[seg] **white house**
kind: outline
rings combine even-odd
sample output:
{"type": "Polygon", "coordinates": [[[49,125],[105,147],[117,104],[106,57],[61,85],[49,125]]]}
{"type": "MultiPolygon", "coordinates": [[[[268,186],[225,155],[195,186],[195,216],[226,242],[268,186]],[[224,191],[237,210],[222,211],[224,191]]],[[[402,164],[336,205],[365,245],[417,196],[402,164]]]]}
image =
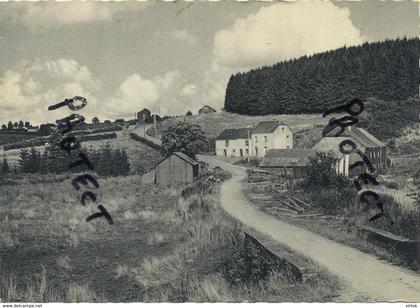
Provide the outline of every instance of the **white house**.
{"type": "Polygon", "coordinates": [[[289,149],[293,148],[293,133],[289,127],[285,124],[281,123],[278,121],[261,121],[252,131],[252,145],[251,156],[264,157],[268,150],[273,149],[289,149]]]}
{"type": "Polygon", "coordinates": [[[250,152],[250,142],[251,128],[238,128],[236,129],[227,129],[222,132],[216,139],[216,155],[220,156],[237,157],[241,157],[248,156],[250,152]]]}
{"type": "Polygon", "coordinates": [[[227,129],[220,134],[216,139],[216,155],[220,156],[237,157],[246,157],[250,156],[255,157],[264,157],[268,150],[273,149],[289,149],[293,148],[293,134],[290,128],[286,125],[277,121],[262,121],[254,128],[247,128],[227,129]]]}

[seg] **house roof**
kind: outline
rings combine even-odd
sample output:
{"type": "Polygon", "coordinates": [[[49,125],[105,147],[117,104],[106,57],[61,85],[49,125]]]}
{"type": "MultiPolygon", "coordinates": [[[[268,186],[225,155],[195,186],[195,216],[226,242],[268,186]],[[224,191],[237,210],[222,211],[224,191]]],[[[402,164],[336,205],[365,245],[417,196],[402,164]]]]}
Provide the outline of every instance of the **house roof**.
{"type": "Polygon", "coordinates": [[[215,109],[210,106],[206,105],[205,105],[198,110],[201,110],[205,108],[208,108],[214,111],[217,111],[215,109]]]}
{"type": "Polygon", "coordinates": [[[304,167],[308,165],[310,161],[309,158],[315,156],[317,150],[309,149],[301,149],[295,148],[293,149],[273,149],[269,150],[261,162],[259,167],[304,167]]]}
{"type": "Polygon", "coordinates": [[[137,113],[141,113],[145,112],[150,113],[150,110],[146,108],[143,108],[142,110],[137,113]]]}
{"type": "Polygon", "coordinates": [[[280,125],[284,125],[278,121],[262,121],[257,124],[257,126],[253,129],[252,133],[256,134],[265,133],[270,133],[274,132],[276,128],[280,125]]]}
{"type": "MultiPolygon", "coordinates": [[[[364,148],[385,147],[386,145],[378,139],[364,129],[363,128],[353,127],[352,126],[350,130],[347,126],[341,136],[346,137],[351,137],[358,145],[363,147],[364,148]]],[[[327,137],[332,137],[340,130],[339,126],[331,131],[327,134],[327,137]]]]}
{"type": "Polygon", "coordinates": [[[253,131],[247,128],[235,128],[231,129],[227,129],[222,132],[217,138],[216,136],[216,140],[225,140],[244,139],[248,139],[249,135],[247,134],[251,134],[253,131]]]}

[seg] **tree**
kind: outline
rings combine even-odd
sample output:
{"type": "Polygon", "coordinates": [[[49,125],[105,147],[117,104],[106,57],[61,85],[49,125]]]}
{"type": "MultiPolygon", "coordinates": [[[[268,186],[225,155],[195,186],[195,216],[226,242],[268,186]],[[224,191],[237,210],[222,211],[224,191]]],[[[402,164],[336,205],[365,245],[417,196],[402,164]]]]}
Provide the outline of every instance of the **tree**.
{"type": "Polygon", "coordinates": [[[324,152],[317,152],[315,156],[309,159],[310,162],[305,171],[305,187],[318,189],[319,188],[328,188],[330,189],[336,186],[343,186],[346,179],[342,176],[337,174],[336,170],[336,165],[338,161],[337,156],[331,151],[326,153],[324,152]]]}
{"type": "Polygon", "coordinates": [[[95,124],[101,123],[100,122],[100,120],[96,117],[95,117],[92,119],[92,123],[95,124]]]}
{"type": "Polygon", "coordinates": [[[19,127],[18,121],[17,123],[16,121],[13,125],[13,129],[14,127],[15,129],[19,127]]]}
{"type": "Polygon", "coordinates": [[[24,123],[21,119],[18,124],[19,129],[20,128],[23,128],[24,127],[24,123]]]}
{"type": "Polygon", "coordinates": [[[12,130],[13,128],[13,123],[10,121],[9,120],[7,127],[8,130],[12,130]]]}
{"type": "Polygon", "coordinates": [[[10,173],[10,168],[9,166],[6,158],[4,158],[1,166],[1,172],[2,174],[6,174],[10,173]]]}
{"type": "Polygon", "coordinates": [[[192,116],[192,112],[191,111],[187,111],[186,116],[192,116]]]}
{"type": "Polygon", "coordinates": [[[26,121],[24,125],[25,128],[29,128],[31,126],[30,122],[26,121]]]}
{"type": "Polygon", "coordinates": [[[206,150],[210,147],[210,142],[204,133],[199,125],[194,123],[180,122],[176,122],[165,129],[162,133],[162,142],[161,151],[163,155],[168,155],[174,152],[178,151],[183,153],[193,158],[200,151],[206,150]]]}
{"type": "Polygon", "coordinates": [[[6,130],[7,128],[8,127],[4,124],[2,124],[2,130],[6,130]]]}

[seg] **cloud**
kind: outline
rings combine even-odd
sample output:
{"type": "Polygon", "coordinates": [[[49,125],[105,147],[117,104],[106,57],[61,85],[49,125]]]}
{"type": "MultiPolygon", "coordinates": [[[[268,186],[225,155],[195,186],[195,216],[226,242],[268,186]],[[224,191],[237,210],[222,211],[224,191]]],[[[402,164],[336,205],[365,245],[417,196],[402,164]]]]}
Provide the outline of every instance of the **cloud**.
{"type": "Polygon", "coordinates": [[[4,11],[3,14],[7,14],[16,22],[21,23],[30,27],[43,28],[51,27],[59,25],[70,25],[113,20],[120,12],[127,12],[133,10],[144,10],[149,6],[149,2],[115,3],[111,3],[99,1],[67,1],[65,2],[41,2],[19,3],[4,11]]]}
{"type": "Polygon", "coordinates": [[[93,78],[91,73],[88,68],[71,59],[58,59],[58,60],[43,62],[36,60],[32,64],[27,61],[23,61],[14,68],[6,71],[0,78],[0,106],[2,106],[2,112],[0,115],[0,122],[4,122],[21,120],[29,120],[33,122],[50,122],[68,115],[70,110],[59,109],[53,112],[47,110],[48,106],[52,104],[77,95],[83,96],[88,99],[88,104],[81,114],[86,115],[90,115],[94,114],[96,108],[97,100],[93,93],[100,87],[100,83],[93,78]]]}
{"type": "Polygon", "coordinates": [[[192,45],[196,44],[198,41],[197,37],[192,35],[188,31],[184,29],[180,30],[179,29],[175,29],[171,31],[169,35],[173,39],[180,42],[185,43],[192,45]]]}
{"type": "Polygon", "coordinates": [[[169,71],[162,75],[155,76],[152,78],[146,78],[138,74],[134,74],[127,77],[119,86],[115,95],[105,100],[104,105],[107,116],[114,118],[118,116],[133,118],[134,114],[144,108],[150,109],[154,112],[158,112],[160,107],[162,112],[174,111],[182,104],[178,104],[178,93],[183,82],[183,78],[179,71],[169,71]]]}
{"type": "Polygon", "coordinates": [[[216,33],[214,39],[214,47],[213,54],[217,63],[223,66],[241,69],[247,69],[253,67],[272,64],[276,62],[306,55],[338,48],[345,45],[354,45],[361,44],[364,40],[359,30],[354,27],[350,18],[349,8],[339,8],[330,1],[298,1],[291,3],[280,3],[261,8],[255,15],[250,15],[244,18],[237,18],[232,26],[216,33]]]}
{"type": "Polygon", "coordinates": [[[180,94],[184,96],[194,96],[197,92],[197,86],[193,84],[186,84],[182,89],[180,94]]]}

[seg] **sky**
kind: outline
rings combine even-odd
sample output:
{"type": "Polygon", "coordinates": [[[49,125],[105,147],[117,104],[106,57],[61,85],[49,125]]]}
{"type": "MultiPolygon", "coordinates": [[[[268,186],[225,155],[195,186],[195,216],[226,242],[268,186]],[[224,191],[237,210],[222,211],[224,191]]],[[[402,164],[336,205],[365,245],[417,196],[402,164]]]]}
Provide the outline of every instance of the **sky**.
{"type": "Polygon", "coordinates": [[[226,85],[231,74],[286,60],[342,47],[400,37],[415,37],[419,35],[419,4],[413,1],[325,1],[321,0],[299,1],[256,1],[240,2],[226,1],[188,1],[168,2],[158,1],[136,2],[0,2],[0,124],[22,120],[36,124],[54,121],[70,114],[69,109],[47,110],[48,106],[74,96],[85,96],[89,103],[80,113],[89,120],[96,115],[100,120],[121,118],[132,119],[137,111],[146,108],[161,114],[184,114],[189,110],[195,113],[202,105],[209,105],[219,110],[223,107],[226,85]]]}

